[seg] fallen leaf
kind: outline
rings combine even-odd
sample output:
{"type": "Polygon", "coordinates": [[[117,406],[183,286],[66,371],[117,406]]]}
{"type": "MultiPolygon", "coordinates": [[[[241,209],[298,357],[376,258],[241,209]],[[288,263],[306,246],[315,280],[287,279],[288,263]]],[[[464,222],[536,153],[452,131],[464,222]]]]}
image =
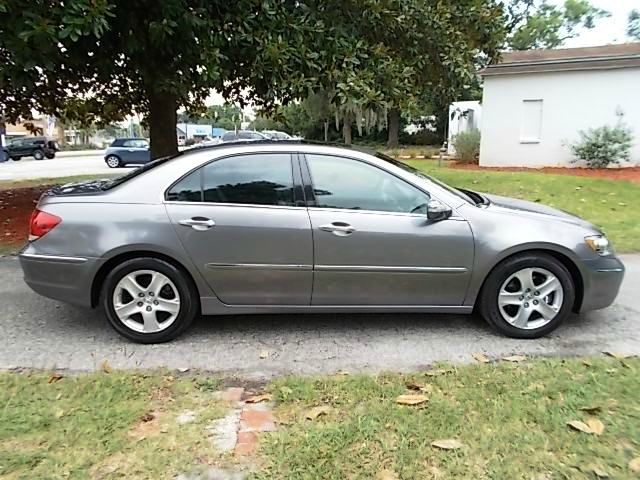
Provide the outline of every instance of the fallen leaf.
{"type": "Polygon", "coordinates": [[[576,430],[580,431],[584,433],[592,434],[593,433],[591,429],[588,425],[583,422],[576,420],[572,420],[574,421],[567,422],[567,425],[576,430]]]}
{"type": "Polygon", "coordinates": [[[107,360],[105,360],[101,363],[100,368],[103,372],[108,374],[112,373],[112,368],[107,360]]]}
{"type": "Polygon", "coordinates": [[[414,381],[410,380],[406,382],[405,383],[406,388],[410,390],[421,391],[427,385],[414,381]]]}
{"type": "Polygon", "coordinates": [[[326,415],[331,412],[332,408],[327,405],[323,405],[325,406],[319,406],[311,408],[305,415],[306,420],[314,420],[321,416],[326,415]]]}
{"type": "Polygon", "coordinates": [[[270,394],[263,394],[259,395],[256,395],[249,397],[245,400],[245,403],[258,403],[266,401],[270,401],[272,397],[270,394]]]}
{"type": "Polygon", "coordinates": [[[262,351],[259,356],[260,359],[265,359],[269,357],[269,352],[267,351],[262,351]]]}
{"type": "Polygon", "coordinates": [[[591,367],[593,363],[588,360],[584,360],[583,359],[582,364],[588,367],[591,367]]]}
{"type": "Polygon", "coordinates": [[[48,381],[49,384],[55,383],[65,377],[62,375],[58,373],[53,373],[50,377],[48,381]]]}
{"type": "Polygon", "coordinates": [[[640,457],[636,457],[629,462],[628,467],[631,471],[636,473],[640,471],[640,457]]]}
{"type": "Polygon", "coordinates": [[[396,398],[396,403],[402,405],[411,405],[409,406],[419,405],[428,402],[428,396],[421,394],[407,394],[405,395],[401,395],[396,398]]]}
{"type": "Polygon", "coordinates": [[[445,374],[449,372],[450,372],[450,370],[440,369],[436,369],[434,370],[430,370],[425,372],[425,375],[431,377],[433,377],[445,374]]]}
{"type": "Polygon", "coordinates": [[[388,470],[382,470],[376,475],[375,480],[398,480],[398,479],[397,475],[393,472],[388,470]]]}
{"type": "Polygon", "coordinates": [[[190,369],[187,367],[181,367],[183,368],[178,368],[178,372],[181,373],[185,373],[189,371],[190,369]]]}
{"type": "Polygon", "coordinates": [[[475,360],[481,363],[489,363],[490,361],[490,359],[482,353],[473,353],[472,356],[475,360]]]}
{"type": "Polygon", "coordinates": [[[503,357],[504,362],[505,361],[517,363],[522,362],[526,360],[526,357],[521,355],[510,355],[512,356],[503,357]]]}
{"type": "Polygon", "coordinates": [[[347,371],[341,370],[337,372],[336,371],[336,375],[341,376],[347,376],[351,374],[347,371]]]}
{"type": "Polygon", "coordinates": [[[579,410],[586,412],[590,414],[595,414],[601,412],[602,408],[601,406],[597,405],[592,405],[590,406],[580,407],[579,410]]]}
{"type": "Polygon", "coordinates": [[[603,354],[609,356],[618,360],[623,360],[630,357],[630,355],[615,352],[605,351],[604,350],[603,354]]]}
{"type": "Polygon", "coordinates": [[[431,445],[437,448],[445,450],[452,450],[461,448],[465,445],[459,441],[455,439],[442,439],[444,440],[438,440],[434,441],[431,445]]]}
{"type": "Polygon", "coordinates": [[[594,417],[590,417],[586,422],[587,426],[591,429],[592,433],[596,435],[601,435],[603,432],[605,428],[604,424],[598,419],[594,417]]]}
{"type": "Polygon", "coordinates": [[[57,410],[56,410],[54,414],[55,418],[58,419],[62,418],[64,415],[64,411],[61,409],[57,410]]]}
{"type": "Polygon", "coordinates": [[[143,422],[147,422],[152,421],[155,417],[154,413],[148,412],[142,416],[140,420],[143,422]]]}
{"type": "Polygon", "coordinates": [[[590,465],[589,470],[593,472],[598,478],[608,478],[609,476],[607,472],[600,466],[596,465],[590,465]]]}

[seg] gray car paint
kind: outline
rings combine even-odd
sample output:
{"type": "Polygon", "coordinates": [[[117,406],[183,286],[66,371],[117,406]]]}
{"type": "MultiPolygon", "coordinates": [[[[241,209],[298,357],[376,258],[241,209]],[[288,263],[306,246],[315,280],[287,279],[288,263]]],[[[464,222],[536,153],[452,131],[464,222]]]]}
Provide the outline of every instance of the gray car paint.
{"type": "Polygon", "coordinates": [[[412,311],[469,313],[473,308],[485,278],[495,265],[514,253],[531,250],[543,250],[571,262],[583,291],[575,308],[579,311],[605,307],[615,299],[625,270],[614,254],[602,257],[587,247],[583,237],[602,233],[596,227],[578,218],[536,203],[491,196],[492,202],[487,206],[474,206],[446,188],[368,154],[359,151],[326,146],[298,144],[233,144],[209,149],[191,150],[110,190],[85,193],[80,185],[65,194],[43,196],[37,208],[63,217],[62,223],[42,238],[25,246],[20,258],[26,281],[37,293],[78,305],[96,306],[96,292],[106,270],[126,256],[154,254],[170,258],[188,272],[198,290],[203,314],[309,311],[412,311]],[[452,217],[434,224],[417,215],[396,214],[297,207],[263,207],[166,202],[163,195],[173,182],[211,160],[246,152],[323,153],[363,161],[396,175],[452,209],[452,217]],[[359,231],[347,238],[338,238],[316,228],[323,223],[347,218],[359,231]],[[197,232],[175,222],[196,215],[215,217],[216,227],[206,232],[197,232]],[[210,248],[208,237],[214,238],[219,231],[218,248],[210,248]],[[412,267],[428,269],[412,272],[412,267]]]}

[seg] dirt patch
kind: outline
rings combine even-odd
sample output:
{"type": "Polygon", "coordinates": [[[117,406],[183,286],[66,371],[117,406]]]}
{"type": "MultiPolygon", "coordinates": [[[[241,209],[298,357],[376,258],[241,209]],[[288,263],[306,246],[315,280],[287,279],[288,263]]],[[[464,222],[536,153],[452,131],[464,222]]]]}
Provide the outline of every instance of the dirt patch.
{"type": "Polygon", "coordinates": [[[615,168],[611,169],[593,169],[577,167],[572,168],[560,167],[529,168],[523,167],[483,167],[473,164],[463,164],[452,162],[448,165],[452,168],[464,170],[489,171],[522,172],[529,172],[555,174],[607,179],[616,180],[627,181],[635,183],[640,183],[640,167],[615,168]]]}
{"type": "Polygon", "coordinates": [[[43,186],[0,190],[0,245],[5,246],[14,246],[18,247],[27,241],[29,230],[29,220],[32,212],[39,198],[43,192],[51,188],[51,185],[43,186]]]}

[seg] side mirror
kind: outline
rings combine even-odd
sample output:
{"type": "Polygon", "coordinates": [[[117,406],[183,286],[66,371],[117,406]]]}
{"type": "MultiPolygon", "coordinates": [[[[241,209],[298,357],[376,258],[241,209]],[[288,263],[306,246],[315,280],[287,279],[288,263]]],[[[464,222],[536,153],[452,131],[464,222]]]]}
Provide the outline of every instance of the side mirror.
{"type": "Polygon", "coordinates": [[[438,221],[445,220],[451,216],[452,210],[448,207],[436,200],[429,200],[427,207],[427,218],[432,221],[438,221]]]}

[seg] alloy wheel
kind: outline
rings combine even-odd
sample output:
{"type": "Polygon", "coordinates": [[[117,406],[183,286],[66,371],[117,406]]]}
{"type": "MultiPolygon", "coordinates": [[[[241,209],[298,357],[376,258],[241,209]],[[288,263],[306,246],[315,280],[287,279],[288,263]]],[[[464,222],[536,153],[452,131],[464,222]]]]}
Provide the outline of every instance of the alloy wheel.
{"type": "Polygon", "coordinates": [[[555,275],[546,269],[533,267],[521,269],[509,276],[501,286],[498,296],[498,305],[500,313],[505,320],[514,327],[527,330],[543,327],[553,320],[558,314],[563,304],[564,292],[561,282],[555,275]]]}
{"type": "Polygon", "coordinates": [[[120,165],[120,161],[117,157],[113,156],[109,156],[106,161],[107,165],[111,168],[116,168],[120,165]]]}
{"type": "Polygon", "coordinates": [[[155,333],[165,330],[174,323],[180,311],[181,300],[177,289],[173,282],[165,275],[153,270],[139,270],[126,274],[117,284],[113,293],[113,305],[116,315],[123,324],[135,332],[144,333],[155,333]]]}

